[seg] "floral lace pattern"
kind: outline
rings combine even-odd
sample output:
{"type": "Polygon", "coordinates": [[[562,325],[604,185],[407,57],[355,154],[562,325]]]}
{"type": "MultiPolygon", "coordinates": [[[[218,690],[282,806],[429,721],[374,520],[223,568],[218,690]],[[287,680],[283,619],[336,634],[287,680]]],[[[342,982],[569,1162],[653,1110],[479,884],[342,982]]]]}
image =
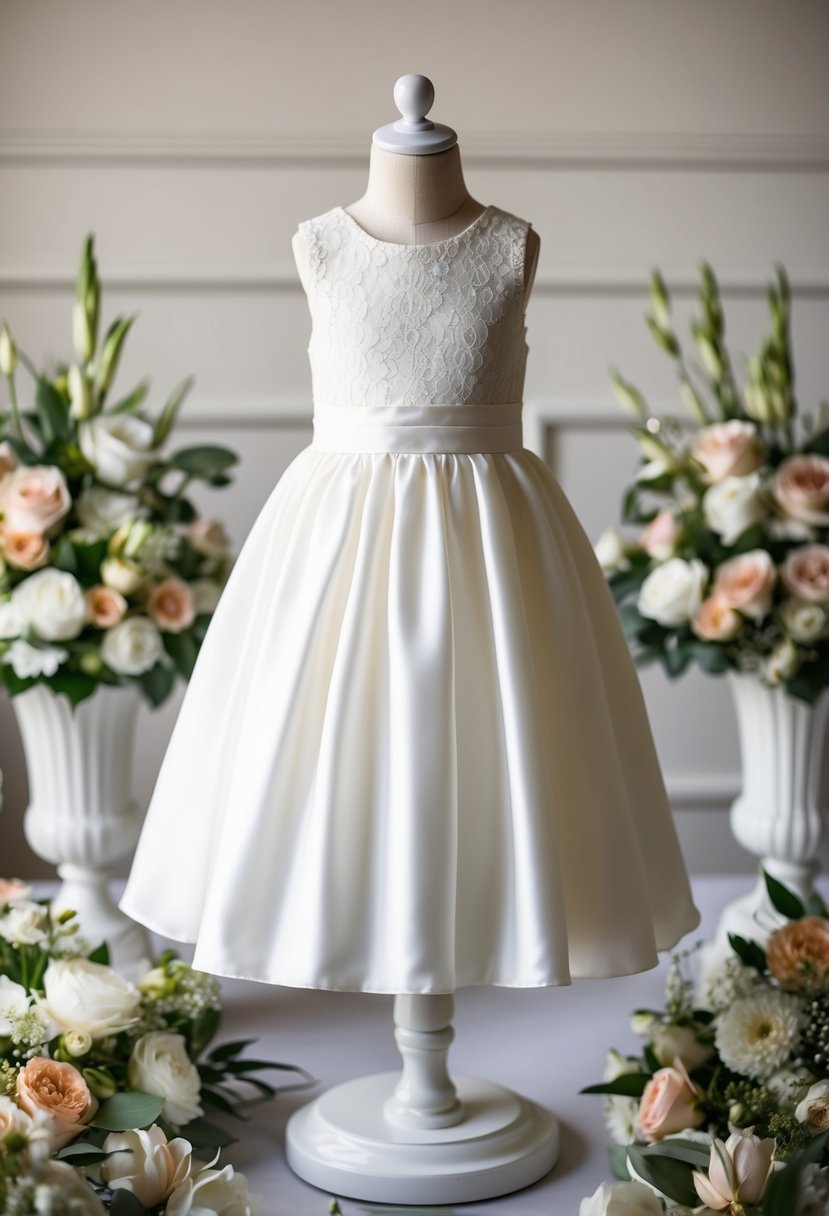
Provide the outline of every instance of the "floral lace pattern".
{"type": "Polygon", "coordinates": [[[373,238],[340,206],[298,224],[308,246],[310,279],[308,297],[313,325],[308,347],[314,400],[317,404],[353,406],[513,402],[522,399],[527,350],[523,297],[528,222],[492,205],[467,228],[448,240],[421,245],[394,244],[373,238]]]}

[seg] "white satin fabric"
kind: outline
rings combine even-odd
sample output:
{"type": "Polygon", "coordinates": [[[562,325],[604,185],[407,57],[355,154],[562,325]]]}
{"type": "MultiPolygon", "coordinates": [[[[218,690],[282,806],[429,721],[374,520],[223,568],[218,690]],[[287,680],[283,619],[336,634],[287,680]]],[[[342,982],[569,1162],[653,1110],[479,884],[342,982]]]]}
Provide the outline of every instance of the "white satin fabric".
{"type": "Polygon", "coordinates": [[[450,992],[465,985],[541,986],[646,969],[697,922],[637,678],[609,590],[588,540],[548,466],[522,446],[520,413],[526,349],[522,294],[528,222],[492,206],[460,235],[431,245],[403,246],[373,240],[339,207],[301,224],[309,252],[314,438],[278,481],[242,548],[206,635],[164,758],[121,907],[137,920],[172,938],[196,943],[194,963],[205,971],[286,985],[398,993],[450,992]]]}

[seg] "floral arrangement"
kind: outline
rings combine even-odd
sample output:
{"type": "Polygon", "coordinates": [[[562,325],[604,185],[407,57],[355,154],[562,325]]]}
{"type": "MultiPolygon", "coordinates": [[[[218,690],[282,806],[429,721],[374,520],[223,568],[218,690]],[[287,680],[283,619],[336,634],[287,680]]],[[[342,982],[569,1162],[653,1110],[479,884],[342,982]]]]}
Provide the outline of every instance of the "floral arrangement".
{"type": "Polygon", "coordinates": [[[647,323],[656,341],[676,364],[680,394],[692,423],[652,415],[642,394],[613,368],[610,373],[620,402],[638,418],[633,430],[641,451],[640,467],[622,502],[623,521],[640,527],[635,538],[609,528],[596,545],[637,662],[660,661],[670,676],[679,676],[692,662],[713,675],[730,670],[755,673],[761,680],[805,701],[814,701],[829,679],[829,403],[812,416],[798,417],[790,336],[790,287],[782,267],[768,293],[772,327],[757,353],[748,358],[741,387],[725,342],[723,309],[715,273],[704,263],[699,298],[700,315],[691,325],[697,360],[685,356],[674,326],[669,292],[658,270],[652,275],[647,323]]]}
{"type": "Polygon", "coordinates": [[[769,897],[780,918],[764,946],[732,935],[732,953],[724,962],[704,970],[695,984],[687,973],[691,951],[673,957],[667,983],[665,1009],[635,1011],[631,1029],[645,1040],[639,1054],[609,1053],[603,1082],[583,1092],[605,1094],[605,1119],[613,1142],[610,1164],[622,1183],[606,1184],[582,1204],[580,1216],[599,1216],[617,1211],[644,1216],[689,1212],[761,1213],[765,1216],[822,1216],[829,1208],[829,914],[817,895],[805,904],[794,894],[766,874],[769,897]]]}
{"type": "Polygon", "coordinates": [[[17,881],[0,881],[0,1212],[22,1216],[82,1216],[109,1211],[116,1216],[202,1216],[209,1212],[251,1216],[259,1210],[243,1175],[217,1163],[219,1151],[235,1139],[204,1115],[207,1107],[241,1119],[250,1103],[274,1097],[278,1091],[258,1074],[267,1069],[288,1070],[309,1078],[298,1067],[244,1057],[248,1041],[229,1042],[210,1048],[221,1019],[218,982],[167,953],[135,984],[109,967],[106,946],[90,951],[73,912],[56,913],[49,900],[34,900],[29,889],[17,881]],[[252,1087],[255,1095],[245,1098],[235,1087],[240,1081],[252,1087]]]}
{"type": "Polygon", "coordinates": [[[5,322],[0,330],[0,372],[7,381],[10,404],[0,415],[0,682],[13,696],[40,682],[69,697],[73,705],[92,694],[99,684],[137,684],[150,704],[159,705],[171,692],[177,673],[188,679],[229,569],[228,539],[219,523],[200,518],[186,491],[195,481],[225,487],[237,455],[220,446],[183,447],[166,456],[161,452],[192,381],[187,379],[174,390],[154,421],[143,410],[150,386],[144,380],[117,401],[109,398],[133,315],[116,317],[99,346],[98,325],[101,292],[91,235],[84,244],[74,304],[74,361],[49,374],[37,370],[16,344],[5,322]],[[21,362],[33,378],[33,406],[24,409],[18,400],[17,371],[21,362]]]}

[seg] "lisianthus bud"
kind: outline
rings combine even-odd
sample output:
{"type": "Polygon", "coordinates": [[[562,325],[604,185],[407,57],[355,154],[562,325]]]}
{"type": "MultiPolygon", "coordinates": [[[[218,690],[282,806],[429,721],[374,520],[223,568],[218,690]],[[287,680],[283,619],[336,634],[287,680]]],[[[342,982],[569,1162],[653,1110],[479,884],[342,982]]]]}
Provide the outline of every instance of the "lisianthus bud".
{"type": "Polygon", "coordinates": [[[636,1010],[631,1018],[631,1029],[634,1034],[641,1037],[648,1037],[654,1028],[658,1020],[656,1015],[650,1011],[646,1010],[636,1010]]]}
{"type": "Polygon", "coordinates": [[[91,357],[94,350],[94,341],[91,320],[85,304],[77,299],[73,306],[73,338],[76,357],[80,362],[87,362],[91,357]]]}
{"type": "Polygon", "coordinates": [[[677,356],[679,352],[679,345],[675,334],[668,328],[660,324],[654,316],[647,315],[645,319],[653,336],[661,348],[671,355],[677,356]]]}
{"type": "Polygon", "coordinates": [[[0,329],[0,373],[7,377],[14,375],[18,362],[18,349],[5,322],[0,329]]]}
{"type": "Polygon", "coordinates": [[[619,401],[623,408],[637,417],[644,418],[647,414],[647,407],[643,397],[633,386],[624,380],[615,368],[610,368],[610,375],[614,390],[619,401]]]}
{"type": "Polygon", "coordinates": [[[125,596],[133,594],[143,583],[144,577],[140,567],[133,561],[118,557],[110,557],[103,561],[100,568],[101,581],[106,585],[118,591],[125,596]]]}
{"type": "Polygon", "coordinates": [[[148,972],[138,983],[139,990],[146,995],[156,999],[162,998],[171,995],[175,992],[176,984],[175,979],[167,974],[165,967],[157,966],[148,972]]]}
{"type": "Polygon", "coordinates": [[[69,1030],[61,1037],[60,1046],[64,1058],[68,1060],[79,1058],[87,1054],[91,1048],[93,1040],[87,1030],[69,1030]]]}
{"type": "Polygon", "coordinates": [[[111,1072],[105,1068],[84,1068],[82,1072],[83,1077],[93,1095],[101,1101],[105,1101],[114,1096],[117,1091],[117,1084],[111,1072]]]}
{"type": "Polygon", "coordinates": [[[728,1115],[729,1122],[738,1127],[742,1125],[745,1120],[747,1112],[744,1104],[740,1102],[735,1102],[730,1105],[728,1115]]]}
{"type": "Polygon", "coordinates": [[[718,383],[722,379],[723,371],[722,359],[715,345],[704,330],[698,329],[695,332],[696,345],[702,362],[705,369],[714,381],[718,383]]]}
{"type": "Polygon", "coordinates": [[[103,662],[98,652],[94,649],[89,649],[80,656],[79,665],[84,673],[90,676],[97,676],[101,671],[103,667],[103,662]]]}
{"type": "Polygon", "coordinates": [[[699,422],[704,425],[708,423],[709,419],[707,415],[702,401],[695,389],[687,379],[683,379],[680,383],[680,393],[683,403],[690,414],[699,422]]]}
{"type": "Polygon", "coordinates": [[[94,399],[91,382],[79,365],[74,364],[69,368],[68,379],[68,387],[70,399],[70,413],[73,418],[83,420],[91,416],[94,411],[94,399]]]}
{"type": "Polygon", "coordinates": [[[135,317],[117,318],[112,325],[106,335],[101,353],[97,376],[97,386],[101,392],[106,392],[111,385],[116,373],[124,340],[135,317]]]}
{"type": "Polygon", "coordinates": [[[654,269],[651,277],[650,292],[651,305],[654,318],[659,326],[663,329],[669,329],[671,320],[670,313],[670,300],[666,285],[659,271],[654,269]]]}

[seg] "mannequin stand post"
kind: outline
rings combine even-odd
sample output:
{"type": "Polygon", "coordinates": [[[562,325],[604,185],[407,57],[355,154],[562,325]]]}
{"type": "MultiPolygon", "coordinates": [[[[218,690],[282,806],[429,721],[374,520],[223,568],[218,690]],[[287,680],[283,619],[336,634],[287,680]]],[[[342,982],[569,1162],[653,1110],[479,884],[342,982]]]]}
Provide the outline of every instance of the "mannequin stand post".
{"type": "Polygon", "coordinates": [[[394,1005],[395,1038],[403,1060],[403,1073],[378,1074],[340,1084],[296,1112],[288,1121],[286,1135],[288,1164],[303,1179],[329,1193],[372,1202],[427,1205],[476,1201],[509,1193],[535,1182],[552,1168],[559,1154],[559,1131],[556,1119],[542,1107],[494,1083],[467,1077],[451,1080],[446,1059],[454,1034],[452,1023],[454,997],[450,995],[397,995],[394,1005]]]}

